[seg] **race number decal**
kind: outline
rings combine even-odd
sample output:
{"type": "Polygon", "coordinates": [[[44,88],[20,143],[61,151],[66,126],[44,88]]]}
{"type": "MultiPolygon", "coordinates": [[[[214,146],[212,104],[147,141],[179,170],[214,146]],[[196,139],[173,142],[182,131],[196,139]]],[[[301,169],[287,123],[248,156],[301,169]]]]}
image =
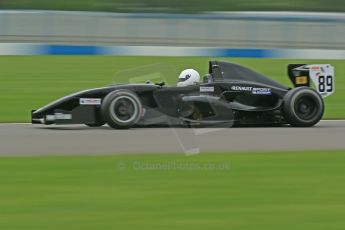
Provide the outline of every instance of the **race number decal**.
{"type": "Polygon", "coordinates": [[[320,94],[322,97],[326,97],[331,95],[335,90],[334,71],[334,67],[328,64],[323,64],[321,65],[309,65],[310,71],[309,75],[311,79],[314,84],[316,89],[320,94]]]}

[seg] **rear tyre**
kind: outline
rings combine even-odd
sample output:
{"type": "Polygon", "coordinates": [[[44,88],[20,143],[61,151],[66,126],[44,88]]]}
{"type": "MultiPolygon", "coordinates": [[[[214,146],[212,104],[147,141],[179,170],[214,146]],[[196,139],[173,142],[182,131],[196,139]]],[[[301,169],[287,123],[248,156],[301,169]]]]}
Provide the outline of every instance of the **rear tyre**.
{"type": "Polygon", "coordinates": [[[283,108],[284,116],[286,120],[291,126],[298,127],[309,127],[313,126],[320,121],[323,115],[324,111],[324,103],[322,98],[314,89],[307,87],[299,87],[291,90],[287,92],[283,99],[284,103],[283,108]]]}
{"type": "Polygon", "coordinates": [[[118,129],[127,129],[133,127],[138,122],[141,117],[142,106],[140,101],[136,94],[130,91],[126,90],[116,90],[116,91],[109,93],[104,99],[101,106],[101,113],[104,120],[110,127],[118,129]]]}

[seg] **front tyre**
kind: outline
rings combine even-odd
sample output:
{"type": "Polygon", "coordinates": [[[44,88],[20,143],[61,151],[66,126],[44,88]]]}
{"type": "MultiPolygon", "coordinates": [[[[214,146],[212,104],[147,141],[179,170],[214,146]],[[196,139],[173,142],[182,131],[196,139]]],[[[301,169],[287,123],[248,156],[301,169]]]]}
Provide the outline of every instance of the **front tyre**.
{"type": "Polygon", "coordinates": [[[108,94],[104,99],[101,106],[101,113],[104,120],[110,127],[118,129],[127,129],[132,127],[138,122],[141,117],[142,106],[140,101],[136,94],[128,90],[117,90],[108,94]]]}
{"type": "Polygon", "coordinates": [[[323,115],[324,111],[324,103],[322,98],[314,89],[307,87],[299,87],[291,90],[287,92],[283,99],[284,103],[283,108],[284,116],[286,120],[291,126],[300,127],[309,127],[313,126],[320,121],[323,115]]]}

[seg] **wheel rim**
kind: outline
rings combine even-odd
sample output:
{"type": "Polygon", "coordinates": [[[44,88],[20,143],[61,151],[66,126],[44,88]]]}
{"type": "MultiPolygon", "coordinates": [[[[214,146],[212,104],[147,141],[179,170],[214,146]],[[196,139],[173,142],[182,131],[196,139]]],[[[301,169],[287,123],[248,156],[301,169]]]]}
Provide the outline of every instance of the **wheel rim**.
{"type": "Polygon", "coordinates": [[[304,120],[308,120],[313,119],[318,112],[318,110],[319,106],[317,101],[313,98],[309,96],[302,96],[298,98],[295,105],[295,111],[297,116],[304,120]]]}
{"type": "Polygon", "coordinates": [[[137,104],[134,99],[128,96],[121,96],[116,98],[115,98],[110,105],[110,110],[113,121],[114,119],[116,122],[125,123],[129,123],[136,119],[138,112],[138,108],[137,104]]]}

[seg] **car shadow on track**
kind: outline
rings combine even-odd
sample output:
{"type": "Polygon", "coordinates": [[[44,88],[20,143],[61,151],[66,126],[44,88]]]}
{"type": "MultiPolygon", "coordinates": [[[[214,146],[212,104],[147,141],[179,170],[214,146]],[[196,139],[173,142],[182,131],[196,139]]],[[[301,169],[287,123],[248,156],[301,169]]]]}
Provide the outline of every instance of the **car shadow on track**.
{"type": "MultiPolygon", "coordinates": [[[[288,125],[254,125],[223,127],[218,126],[187,127],[189,126],[177,125],[173,126],[169,125],[153,125],[149,126],[140,126],[134,127],[130,129],[123,129],[126,130],[135,130],[137,131],[143,129],[165,129],[169,128],[174,129],[201,129],[199,130],[206,129],[215,128],[220,129],[218,128],[225,129],[236,129],[257,128],[263,128],[261,129],[270,128],[295,128],[288,125]]],[[[122,130],[120,129],[114,129],[106,125],[99,127],[91,127],[83,125],[52,125],[50,126],[43,126],[35,127],[36,129],[51,130],[62,130],[60,131],[72,130],[76,131],[79,130],[83,131],[90,130],[122,130]]],[[[323,126],[321,126],[316,126],[312,128],[319,128],[323,126]]]]}

